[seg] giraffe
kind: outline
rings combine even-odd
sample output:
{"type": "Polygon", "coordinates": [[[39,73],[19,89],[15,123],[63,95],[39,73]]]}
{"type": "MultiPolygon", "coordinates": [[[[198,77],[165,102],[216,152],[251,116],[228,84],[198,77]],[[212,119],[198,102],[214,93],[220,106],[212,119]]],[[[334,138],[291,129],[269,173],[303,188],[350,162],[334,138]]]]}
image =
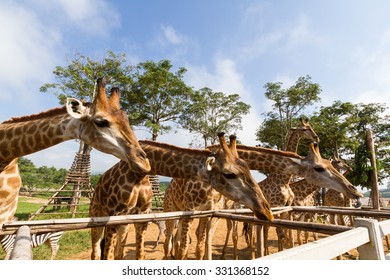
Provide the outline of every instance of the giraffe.
{"type": "MultiPolygon", "coordinates": [[[[290,183],[290,186],[295,195],[293,202],[293,205],[298,206],[313,206],[317,205],[317,196],[319,195],[320,187],[316,185],[309,183],[304,179],[298,181],[290,183]]],[[[316,216],[315,214],[313,215],[310,213],[304,213],[300,215],[293,218],[302,221],[310,221],[310,220],[314,221],[316,216]]],[[[299,245],[302,245],[301,231],[297,229],[297,240],[299,245]]],[[[307,243],[308,238],[308,234],[309,233],[305,232],[305,239],[307,243]]],[[[314,239],[317,240],[317,234],[316,233],[312,234],[314,239]]]]}
{"type": "Polygon", "coordinates": [[[261,172],[282,172],[288,174],[293,174],[305,178],[309,183],[336,190],[344,194],[349,198],[354,199],[358,199],[364,196],[348,181],[348,180],[333,167],[330,161],[321,157],[317,143],[310,143],[308,154],[305,158],[293,152],[274,150],[260,147],[256,147],[241,145],[237,145],[237,151],[240,158],[246,161],[251,170],[257,170],[261,172]]]}
{"type": "MultiPolygon", "coordinates": [[[[15,158],[30,154],[72,139],[79,139],[100,151],[111,154],[129,163],[129,167],[135,171],[147,173],[150,169],[150,164],[140,146],[134,133],[130,127],[126,113],[120,109],[119,98],[119,89],[112,88],[110,99],[106,95],[106,84],[105,79],[97,79],[98,89],[96,97],[92,104],[84,103],[74,98],[68,98],[64,107],[52,109],[38,114],[11,119],[0,124],[0,171],[4,177],[3,170],[15,170],[15,176],[19,176],[16,168],[11,167],[17,164],[15,158]]],[[[7,203],[0,210],[1,223],[10,222],[16,209],[16,204],[12,198],[18,193],[21,183],[20,178],[14,180],[12,185],[0,185],[0,200],[7,203]]]]}
{"type": "MultiPolygon", "coordinates": [[[[168,201],[168,205],[164,211],[193,210],[211,210],[218,201],[215,201],[215,197],[219,195],[212,187],[206,183],[197,183],[193,180],[174,179],[170,183],[171,190],[166,194],[165,201],[170,200],[174,200],[178,201],[177,205],[168,201]],[[184,193],[180,184],[185,185],[186,190],[184,193]],[[199,191],[202,186],[203,192],[199,191]]],[[[288,184],[291,178],[291,174],[286,174],[275,172],[270,174],[266,179],[258,183],[272,207],[291,205],[294,196],[288,184]]],[[[295,128],[291,128],[289,139],[287,145],[287,151],[297,152],[299,142],[302,137],[318,142],[318,137],[311,127],[307,120],[301,118],[299,126],[295,128]]],[[[202,258],[204,253],[203,245],[206,235],[206,228],[205,224],[207,219],[200,219],[198,230],[199,236],[196,253],[197,258],[202,258]]],[[[188,240],[188,232],[187,228],[191,228],[192,220],[181,221],[182,227],[184,224],[185,232],[181,232],[182,239],[180,243],[180,249],[179,258],[188,251],[188,246],[186,242],[188,240]]],[[[226,224],[232,228],[237,228],[235,220],[232,225],[226,224]]],[[[233,232],[234,242],[237,239],[236,232],[233,232]]],[[[230,230],[227,230],[227,235],[230,235],[230,230]]],[[[165,257],[167,257],[168,252],[165,252],[165,257]]],[[[213,222],[214,226],[219,222],[213,222]]],[[[207,259],[212,256],[206,256],[207,259]]]]}
{"type": "MultiPolygon", "coordinates": [[[[219,192],[214,189],[210,183],[197,180],[192,178],[188,179],[180,178],[173,178],[165,192],[164,203],[163,208],[164,212],[185,211],[198,210],[202,211],[207,210],[216,210],[224,208],[225,197],[219,192]]],[[[175,237],[174,248],[174,259],[183,259],[187,257],[189,242],[189,234],[192,225],[193,219],[188,218],[179,221],[179,229],[175,237]]],[[[197,231],[196,259],[202,259],[204,254],[205,231],[208,220],[207,218],[199,220],[199,225],[197,231]]],[[[177,221],[175,220],[166,220],[166,235],[164,247],[164,259],[169,259],[169,254],[172,254],[171,242],[172,242],[174,228],[177,221]]]]}
{"type": "MultiPolygon", "coordinates": [[[[313,206],[317,205],[317,197],[321,188],[320,186],[313,184],[308,183],[305,179],[300,180],[290,184],[291,188],[295,195],[293,205],[298,206],[313,206]]],[[[340,171],[344,169],[343,176],[346,176],[352,169],[342,160],[337,156],[333,155],[330,161],[332,165],[336,170],[340,171]]],[[[302,221],[314,221],[316,216],[309,213],[301,214],[298,219],[302,221]]],[[[300,231],[297,231],[297,236],[298,244],[300,245],[302,244],[301,233],[300,231]]],[[[341,193],[330,188],[328,191],[343,195],[341,193]]],[[[307,243],[309,233],[305,232],[305,239],[307,243]]],[[[317,236],[314,232],[313,238],[317,241],[317,236]]]]}
{"type": "MultiPolygon", "coordinates": [[[[268,201],[271,205],[271,207],[276,207],[291,206],[294,199],[294,194],[289,185],[292,177],[292,175],[278,172],[272,172],[267,175],[267,178],[260,182],[259,185],[268,201]]],[[[295,128],[291,128],[286,147],[286,151],[297,152],[299,143],[302,138],[308,139],[314,142],[319,142],[319,138],[310,125],[307,119],[300,118],[300,124],[295,128]]],[[[279,228],[276,228],[278,239],[278,249],[279,251],[283,250],[283,246],[285,235],[283,230],[279,228]]],[[[267,236],[268,238],[269,225],[264,227],[265,252],[267,254],[269,253],[267,236]]],[[[284,213],[279,216],[284,219],[287,219],[287,213],[284,213]]],[[[291,230],[290,235],[291,237],[291,230]]]]}
{"type": "MultiPolygon", "coordinates": [[[[149,174],[183,178],[194,178],[212,183],[223,194],[238,200],[252,210],[258,218],[272,221],[273,217],[268,204],[254,180],[246,163],[238,158],[235,146],[235,136],[230,136],[231,143],[228,147],[223,133],[218,134],[220,146],[212,151],[207,149],[188,149],[157,142],[144,140],[138,141],[150,160],[151,170],[149,174]]],[[[91,215],[99,215],[123,213],[128,211],[125,199],[127,196],[130,201],[133,197],[131,191],[135,189],[133,181],[129,183],[127,177],[133,178],[134,174],[126,170],[126,162],[121,161],[108,171],[107,177],[113,180],[102,180],[100,185],[98,184],[96,195],[91,202],[90,209],[91,215]],[[99,208],[106,209],[101,211],[94,211],[99,208]]],[[[127,231],[124,227],[107,227],[104,234],[104,252],[103,257],[108,259],[119,258],[117,249],[127,231]]],[[[102,228],[91,230],[92,246],[91,259],[100,259],[100,250],[99,241],[102,234],[102,228]]],[[[144,257],[137,253],[140,258],[144,257]]]]}
{"type": "Polygon", "coordinates": [[[291,156],[295,155],[297,161],[290,157],[288,161],[270,160],[264,156],[264,152],[270,152],[275,154],[275,159],[279,157],[280,151],[257,147],[250,147],[242,145],[238,145],[237,149],[240,157],[247,161],[250,168],[264,172],[273,172],[278,171],[278,168],[284,168],[284,173],[293,174],[304,178],[308,183],[342,192],[346,197],[359,200],[363,195],[341,174],[332,165],[331,161],[322,158],[319,150],[318,143],[309,143],[309,153],[305,158],[290,152],[283,152],[291,156]],[[295,165],[298,163],[299,166],[295,165]]]}
{"type": "MultiPolygon", "coordinates": [[[[344,196],[343,194],[331,189],[327,189],[325,193],[324,200],[324,206],[331,206],[352,207],[353,205],[352,200],[344,196]]],[[[340,159],[337,155],[332,155],[331,161],[334,167],[339,171],[344,170],[343,176],[345,176],[352,171],[352,168],[344,161],[340,159]]],[[[352,223],[353,221],[351,216],[345,217],[342,215],[330,215],[330,222],[333,224],[347,225],[348,223],[352,223]]],[[[359,208],[361,204],[359,200],[355,206],[359,208]]]]}
{"type": "Polygon", "coordinates": [[[18,196],[19,190],[22,184],[19,170],[18,165],[18,158],[14,158],[8,165],[4,167],[4,168],[0,174],[0,224],[7,222],[11,222],[16,210],[18,202],[18,196]]]}
{"type": "MultiPolygon", "coordinates": [[[[222,251],[221,259],[226,259],[228,244],[230,236],[231,233],[232,235],[233,247],[233,258],[234,260],[238,260],[238,256],[237,252],[238,246],[238,223],[237,221],[233,221],[229,219],[226,219],[226,223],[227,229],[226,233],[225,242],[222,251]]],[[[237,203],[230,200],[225,200],[224,210],[225,209],[237,209],[241,208],[241,205],[237,203]]],[[[249,246],[250,244],[248,237],[247,239],[246,237],[246,241],[249,246]]]]}
{"type": "MultiPolygon", "coordinates": [[[[359,197],[363,196],[336,170],[332,166],[329,160],[323,159],[319,153],[317,144],[310,143],[308,156],[304,158],[292,152],[287,152],[257,147],[250,147],[242,145],[237,145],[239,154],[248,164],[250,169],[265,172],[279,172],[290,175],[294,174],[302,177],[306,177],[308,181],[344,192],[350,197],[359,197]]],[[[183,180],[174,184],[172,179],[170,186],[167,190],[164,205],[164,211],[193,210],[191,207],[199,207],[203,204],[210,206],[217,202],[207,198],[215,198],[212,186],[206,182],[193,184],[198,184],[193,191],[190,185],[183,180]],[[187,198],[174,199],[174,192],[182,193],[180,189],[185,185],[187,198]],[[199,191],[199,185],[202,185],[202,191],[199,191]],[[182,205],[186,203],[186,208],[182,205]]],[[[181,242],[181,246],[185,246],[181,250],[177,258],[184,258],[186,250],[186,240],[181,242]]],[[[171,240],[168,237],[172,235],[173,227],[167,225],[166,234],[166,240],[171,240]]],[[[166,247],[164,253],[166,259],[172,248],[166,247]]],[[[197,252],[197,258],[201,258],[201,253],[197,252]]],[[[183,235],[182,239],[187,238],[183,235]]]]}
{"type": "MultiPolygon", "coordinates": [[[[176,178],[178,177],[172,179],[168,188],[166,191],[164,201],[164,212],[183,210],[207,210],[216,209],[216,205],[223,205],[222,194],[212,187],[211,182],[198,181],[193,178],[176,178]]],[[[187,254],[189,242],[189,231],[190,231],[193,219],[185,219],[180,221],[180,228],[179,233],[175,239],[178,239],[181,235],[180,246],[177,246],[179,242],[175,242],[175,258],[180,259],[184,259],[187,254]]],[[[198,259],[203,258],[204,252],[203,244],[205,240],[207,219],[200,219],[200,223],[198,229],[198,238],[196,254],[198,259]]],[[[171,250],[171,246],[173,232],[175,221],[166,221],[166,237],[164,245],[164,258],[168,260],[171,250]]],[[[236,137],[230,137],[230,145],[235,149],[236,141],[236,137]]],[[[214,229],[217,222],[214,220],[214,229]]],[[[224,207],[220,206],[218,207],[221,209],[224,207]]],[[[207,256],[208,260],[211,256],[207,256]]]]}
{"type": "MultiPolygon", "coordinates": [[[[151,209],[152,187],[147,175],[143,173],[131,172],[126,162],[120,161],[101,176],[95,187],[95,191],[92,199],[90,205],[89,213],[90,217],[96,217],[135,214],[144,214],[149,213],[151,209]]],[[[98,260],[101,256],[99,240],[104,228],[104,251],[102,255],[102,259],[106,258],[109,259],[122,259],[123,245],[124,240],[117,241],[117,234],[121,238],[125,239],[128,229],[126,224],[125,228],[120,228],[123,226],[112,226],[91,228],[92,249],[91,259],[98,260]],[[125,232],[122,234],[117,232],[121,230],[125,232]]],[[[144,240],[147,227],[147,223],[135,223],[136,235],[136,258],[141,260],[145,258],[144,251],[144,240]]]]}

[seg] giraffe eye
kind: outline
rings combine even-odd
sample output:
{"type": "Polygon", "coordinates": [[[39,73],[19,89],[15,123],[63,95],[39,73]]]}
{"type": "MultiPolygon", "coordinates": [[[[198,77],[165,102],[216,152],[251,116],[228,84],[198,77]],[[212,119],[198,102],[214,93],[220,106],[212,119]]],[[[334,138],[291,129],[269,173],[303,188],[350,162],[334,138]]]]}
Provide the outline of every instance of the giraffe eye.
{"type": "Polygon", "coordinates": [[[108,120],[104,119],[95,119],[94,121],[97,126],[101,128],[108,127],[110,126],[110,122],[108,120]]]}
{"type": "Polygon", "coordinates": [[[318,172],[324,172],[325,170],[325,168],[318,166],[319,167],[314,167],[314,170],[318,172]]]}
{"type": "Polygon", "coordinates": [[[238,177],[233,173],[222,173],[223,176],[227,179],[235,179],[238,177]]]}

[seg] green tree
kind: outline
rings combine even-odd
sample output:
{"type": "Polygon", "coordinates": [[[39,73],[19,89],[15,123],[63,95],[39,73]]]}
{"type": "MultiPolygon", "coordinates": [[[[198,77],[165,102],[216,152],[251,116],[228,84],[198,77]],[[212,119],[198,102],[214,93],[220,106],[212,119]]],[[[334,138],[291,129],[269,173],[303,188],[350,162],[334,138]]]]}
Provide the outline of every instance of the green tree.
{"type": "Polygon", "coordinates": [[[390,164],[388,157],[390,136],[389,135],[390,118],[385,113],[387,109],[384,104],[371,103],[369,104],[355,104],[348,102],[343,103],[339,101],[335,101],[331,106],[323,107],[311,117],[311,122],[321,141],[320,144],[321,154],[325,157],[330,157],[333,153],[340,154],[354,170],[346,176],[354,184],[369,188],[371,167],[369,158],[370,154],[367,150],[366,143],[366,131],[369,127],[373,132],[375,138],[378,175],[379,181],[389,176],[390,164]]]}
{"type": "Polygon", "coordinates": [[[70,96],[81,99],[85,99],[91,101],[94,93],[96,79],[100,77],[105,77],[108,84],[119,87],[123,90],[130,82],[130,72],[132,71],[133,67],[127,64],[126,55],[122,53],[120,54],[116,54],[112,51],[108,51],[103,59],[95,59],[76,53],[73,58],[66,67],[61,66],[57,66],[53,72],[56,82],[43,84],[40,89],[41,92],[48,92],[57,96],[61,104],[64,104],[66,98],[70,96]]]}
{"type": "Polygon", "coordinates": [[[137,126],[144,126],[147,130],[151,132],[152,139],[156,140],[158,135],[170,131],[172,127],[163,123],[170,122],[176,122],[182,112],[188,103],[187,101],[191,92],[191,88],[184,83],[183,77],[186,72],[185,68],[181,67],[175,72],[172,71],[172,63],[168,60],[162,60],[158,62],[148,61],[140,63],[135,66],[127,64],[126,54],[116,54],[110,50],[102,60],[92,58],[76,53],[74,57],[67,67],[57,66],[53,72],[56,82],[44,84],[40,89],[41,92],[48,92],[54,94],[63,103],[67,97],[71,96],[81,99],[92,100],[96,79],[99,77],[106,77],[108,85],[119,87],[121,91],[121,98],[122,108],[128,113],[131,124],[137,126]]]}
{"type": "Polygon", "coordinates": [[[295,121],[300,117],[301,117],[305,109],[316,102],[320,101],[319,95],[321,91],[319,84],[311,82],[311,76],[306,76],[304,77],[299,77],[293,86],[284,89],[281,82],[268,83],[263,87],[266,89],[265,93],[265,97],[273,102],[272,111],[264,113],[264,120],[260,126],[256,133],[257,140],[261,142],[263,145],[274,148],[285,150],[286,143],[290,128],[293,127],[295,121]]]}
{"type": "Polygon", "coordinates": [[[152,135],[152,140],[155,141],[159,135],[168,132],[172,130],[172,126],[163,123],[170,122],[177,122],[180,116],[188,104],[188,100],[192,91],[193,90],[184,83],[183,78],[187,70],[181,66],[176,72],[173,72],[170,60],[162,60],[158,62],[148,61],[139,63],[131,74],[131,78],[132,82],[122,100],[124,107],[127,111],[132,124],[144,126],[152,135]]]}
{"type": "Polygon", "coordinates": [[[355,119],[353,116],[356,110],[356,106],[349,102],[342,103],[341,101],[335,101],[331,106],[321,107],[319,111],[314,113],[314,115],[310,117],[310,121],[313,128],[319,137],[322,157],[329,158],[334,154],[337,155],[340,153],[345,154],[351,154],[357,147],[356,141],[349,136],[352,128],[352,123],[355,119]]]}
{"type": "Polygon", "coordinates": [[[218,138],[217,136],[219,132],[233,133],[242,128],[241,124],[242,116],[249,113],[250,105],[240,101],[240,96],[237,94],[226,95],[221,92],[214,92],[209,88],[203,88],[191,95],[191,102],[184,112],[180,122],[184,128],[201,136],[204,142],[204,146],[215,144],[218,138]]]}
{"type": "Polygon", "coordinates": [[[36,167],[32,161],[26,158],[22,157],[19,160],[18,165],[20,170],[23,186],[30,189],[39,188],[46,188],[57,187],[63,184],[65,177],[67,173],[67,170],[63,168],[57,169],[54,167],[40,166],[42,167],[36,167]]]}

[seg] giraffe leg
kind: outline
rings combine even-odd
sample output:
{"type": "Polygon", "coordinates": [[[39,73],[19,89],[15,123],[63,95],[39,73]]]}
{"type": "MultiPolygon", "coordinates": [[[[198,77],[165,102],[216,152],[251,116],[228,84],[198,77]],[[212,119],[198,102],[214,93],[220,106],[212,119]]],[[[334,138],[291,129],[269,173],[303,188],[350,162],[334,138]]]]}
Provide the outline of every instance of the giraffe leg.
{"type": "MultiPolygon", "coordinates": [[[[254,239],[254,234],[253,225],[250,223],[244,223],[243,232],[243,233],[245,236],[246,242],[250,251],[251,259],[254,259],[255,257],[254,244],[255,237],[254,239]]],[[[235,256],[237,253],[237,242],[234,238],[238,238],[238,234],[233,231],[233,241],[235,249],[235,256]]],[[[233,257],[236,258],[236,256],[233,257]]]]}
{"type": "Polygon", "coordinates": [[[176,255],[179,250],[181,242],[182,226],[182,221],[180,220],[178,220],[177,225],[177,229],[173,239],[173,254],[170,255],[172,255],[174,259],[176,259],[176,255]]]}
{"type": "Polygon", "coordinates": [[[159,229],[159,233],[154,247],[152,248],[155,249],[156,249],[159,244],[159,242],[163,234],[165,234],[166,227],[165,225],[165,221],[160,220],[162,221],[157,221],[155,222],[159,229]]]}
{"type": "Polygon", "coordinates": [[[182,260],[186,258],[188,252],[189,242],[189,233],[192,225],[193,219],[183,219],[181,222],[181,239],[180,246],[178,252],[175,252],[175,259],[182,260]]]}
{"type": "Polygon", "coordinates": [[[232,225],[232,229],[233,231],[232,235],[233,247],[233,258],[234,260],[238,260],[238,251],[237,253],[238,247],[238,222],[236,221],[231,221],[232,225]]]}
{"type": "Polygon", "coordinates": [[[196,253],[196,259],[198,260],[202,260],[204,256],[205,250],[206,231],[208,220],[208,218],[202,218],[199,220],[199,224],[196,233],[197,238],[196,253]]]}
{"type": "Polygon", "coordinates": [[[120,226],[119,227],[117,241],[116,243],[114,257],[115,255],[115,260],[122,260],[124,256],[124,250],[126,243],[127,238],[130,225],[122,225],[120,226]]]}
{"type": "Polygon", "coordinates": [[[105,230],[105,241],[104,254],[104,258],[108,260],[113,260],[115,257],[115,249],[117,241],[117,235],[119,230],[119,226],[107,226],[105,230]]]}
{"type": "Polygon", "coordinates": [[[264,255],[269,255],[269,251],[268,232],[270,227],[268,226],[264,226],[264,239],[265,243],[264,250],[264,255]]]}
{"type": "Polygon", "coordinates": [[[278,239],[278,251],[283,251],[283,245],[285,241],[285,234],[283,229],[279,227],[276,228],[278,239]]]}
{"type": "Polygon", "coordinates": [[[147,222],[145,223],[137,223],[135,224],[136,238],[136,259],[139,260],[144,260],[145,258],[144,246],[146,230],[147,230],[148,223],[147,222]]]}
{"type": "Polygon", "coordinates": [[[203,259],[207,260],[211,260],[212,258],[212,239],[214,235],[215,231],[220,220],[219,218],[213,218],[210,220],[208,219],[206,235],[206,244],[205,242],[206,253],[203,259]]]}
{"type": "MultiPolygon", "coordinates": [[[[297,241],[299,245],[302,245],[302,238],[301,234],[302,234],[301,230],[297,229],[299,230],[296,230],[297,237],[297,241]]],[[[297,220],[303,222],[305,220],[304,215],[306,214],[302,213],[297,220]]],[[[305,233],[306,235],[306,232],[305,233]]]]}
{"type": "Polygon", "coordinates": [[[252,224],[251,223],[249,229],[250,243],[251,259],[255,259],[255,251],[254,247],[255,248],[254,244],[255,242],[255,238],[254,233],[255,233],[254,229],[254,225],[252,224]]]}
{"type": "Polygon", "coordinates": [[[96,228],[91,228],[91,239],[92,247],[91,260],[99,260],[101,255],[100,241],[103,231],[104,228],[102,227],[94,227],[96,228]]]}
{"type": "Polygon", "coordinates": [[[226,259],[226,255],[227,251],[228,243],[233,226],[233,221],[226,219],[226,223],[227,227],[225,241],[224,246],[222,250],[222,252],[221,259],[225,260],[226,259]]]}
{"type": "Polygon", "coordinates": [[[172,245],[173,233],[175,225],[177,221],[175,220],[166,220],[165,223],[166,228],[165,231],[166,238],[164,244],[164,259],[170,259],[172,256],[172,245]]]}

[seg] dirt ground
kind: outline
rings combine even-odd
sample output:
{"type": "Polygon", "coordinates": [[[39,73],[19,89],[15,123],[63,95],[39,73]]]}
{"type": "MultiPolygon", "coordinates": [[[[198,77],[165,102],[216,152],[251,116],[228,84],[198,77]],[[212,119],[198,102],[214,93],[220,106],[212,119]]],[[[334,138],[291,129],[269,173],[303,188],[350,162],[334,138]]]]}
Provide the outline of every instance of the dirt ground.
{"type": "MultiPolygon", "coordinates": [[[[159,231],[158,226],[152,222],[148,227],[145,240],[145,254],[147,260],[162,260],[164,255],[164,250],[163,246],[165,239],[165,235],[161,238],[159,245],[154,249],[159,231]]],[[[226,222],[222,219],[219,223],[213,238],[212,244],[212,258],[217,260],[221,258],[221,253],[225,242],[226,232],[226,222]]],[[[238,258],[241,260],[246,260],[250,259],[250,250],[242,233],[242,223],[239,223],[238,230],[239,234],[238,243],[238,258]]],[[[134,227],[131,227],[126,246],[124,259],[133,260],[135,259],[135,240],[134,227]]],[[[195,231],[197,224],[196,219],[192,227],[191,236],[192,241],[189,248],[188,259],[195,259],[195,250],[196,242],[195,231]]],[[[271,228],[269,234],[270,239],[269,244],[270,245],[269,249],[271,254],[277,252],[277,236],[274,228],[271,228]]],[[[75,260],[90,260],[91,249],[68,258],[75,260]]],[[[233,249],[232,240],[230,237],[226,259],[233,259],[233,249]]],[[[311,236],[309,240],[313,240],[311,236]]]]}
{"type": "MultiPolygon", "coordinates": [[[[157,247],[154,249],[159,231],[157,224],[151,223],[148,227],[145,240],[145,254],[147,260],[162,260],[164,255],[164,246],[165,236],[162,236],[157,247]]],[[[221,221],[218,226],[214,235],[212,249],[213,259],[220,259],[222,249],[224,245],[226,233],[226,221],[221,221]]],[[[239,259],[250,259],[250,251],[247,246],[244,236],[242,236],[242,223],[239,223],[238,253],[239,259]]],[[[135,238],[134,227],[130,227],[131,232],[129,233],[125,250],[125,255],[124,259],[129,259],[127,260],[135,259],[135,238]]],[[[192,227],[191,236],[192,241],[189,248],[188,259],[195,259],[195,252],[196,240],[195,231],[197,224],[196,219],[192,227]]],[[[79,260],[86,260],[90,259],[91,249],[71,257],[68,259],[79,260]]],[[[230,239],[226,259],[232,259],[233,255],[233,247],[231,237],[230,239]]]]}

